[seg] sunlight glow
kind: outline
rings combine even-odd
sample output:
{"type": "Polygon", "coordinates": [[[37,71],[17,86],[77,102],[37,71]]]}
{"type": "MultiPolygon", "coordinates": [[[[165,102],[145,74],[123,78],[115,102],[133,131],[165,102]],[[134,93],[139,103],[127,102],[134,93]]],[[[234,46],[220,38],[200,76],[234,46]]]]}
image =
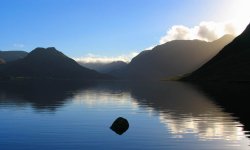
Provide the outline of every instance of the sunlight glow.
{"type": "Polygon", "coordinates": [[[239,32],[242,32],[246,27],[249,24],[250,20],[250,10],[249,8],[250,4],[250,0],[233,0],[230,7],[231,9],[227,11],[231,11],[230,12],[226,12],[225,16],[226,15],[227,15],[231,16],[232,20],[232,22],[234,22],[235,23],[237,27],[239,32]]]}
{"type": "Polygon", "coordinates": [[[131,61],[131,59],[138,55],[140,53],[136,52],[130,52],[130,53],[117,56],[111,57],[98,55],[92,54],[90,53],[85,56],[77,58],[73,58],[74,60],[78,62],[89,63],[110,63],[116,61],[122,61],[127,63],[131,61]]]}

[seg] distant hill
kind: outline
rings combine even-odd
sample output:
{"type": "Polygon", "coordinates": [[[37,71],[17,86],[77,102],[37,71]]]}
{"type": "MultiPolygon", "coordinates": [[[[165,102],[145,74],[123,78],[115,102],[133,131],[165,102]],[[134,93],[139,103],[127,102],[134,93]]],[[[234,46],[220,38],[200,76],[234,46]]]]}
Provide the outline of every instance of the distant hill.
{"type": "Polygon", "coordinates": [[[24,58],[24,57],[28,55],[28,53],[24,51],[0,51],[0,60],[2,60],[7,63],[13,61],[24,58]]]}
{"type": "Polygon", "coordinates": [[[191,75],[184,78],[183,80],[209,81],[213,80],[214,81],[250,81],[250,23],[248,26],[242,34],[237,37],[230,43],[226,46],[214,57],[200,68],[192,73],[191,75]]]}
{"type": "Polygon", "coordinates": [[[55,49],[56,48],[51,47],[51,48],[44,49],[46,48],[37,48],[30,52],[27,56],[22,59],[1,65],[0,70],[0,76],[5,77],[13,77],[36,78],[41,78],[64,79],[79,79],[83,80],[94,79],[108,79],[112,78],[110,76],[98,73],[96,71],[88,69],[79,65],[79,64],[72,59],[66,56],[62,53],[55,49]]]}
{"type": "Polygon", "coordinates": [[[82,62],[79,61],[78,63],[83,66],[87,68],[95,70],[101,73],[108,73],[118,69],[120,69],[126,66],[128,64],[122,61],[116,61],[109,63],[96,62],[92,62],[88,63],[82,62]]]}
{"type": "Polygon", "coordinates": [[[226,35],[215,41],[211,42],[207,42],[198,40],[177,40],[171,41],[161,45],[155,47],[151,50],[144,51],[132,59],[132,60],[127,66],[122,69],[117,70],[111,73],[115,76],[126,79],[145,80],[157,80],[169,78],[175,76],[181,75],[189,73],[198,68],[205,63],[214,56],[227,44],[232,41],[234,37],[230,35],[226,35]]]}

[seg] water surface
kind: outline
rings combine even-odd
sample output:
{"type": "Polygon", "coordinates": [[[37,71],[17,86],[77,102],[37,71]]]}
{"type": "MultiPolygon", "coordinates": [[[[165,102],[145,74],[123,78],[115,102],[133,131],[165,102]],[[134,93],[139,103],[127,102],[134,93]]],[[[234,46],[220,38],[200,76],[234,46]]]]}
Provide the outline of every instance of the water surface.
{"type": "Polygon", "coordinates": [[[197,150],[204,149],[212,150],[216,149],[235,150],[242,150],[249,149],[249,140],[247,137],[247,131],[244,131],[244,125],[239,122],[238,118],[234,117],[229,113],[224,111],[223,107],[218,105],[206,94],[191,85],[177,82],[157,82],[145,83],[113,82],[91,83],[72,83],[50,82],[22,82],[18,83],[1,83],[0,88],[0,150],[10,149],[17,150],[23,149],[28,150],[39,149],[43,150],[68,149],[128,149],[155,150],[159,149],[197,150]],[[113,121],[120,116],[126,118],[130,124],[130,128],[121,136],[109,129],[113,121]]]}

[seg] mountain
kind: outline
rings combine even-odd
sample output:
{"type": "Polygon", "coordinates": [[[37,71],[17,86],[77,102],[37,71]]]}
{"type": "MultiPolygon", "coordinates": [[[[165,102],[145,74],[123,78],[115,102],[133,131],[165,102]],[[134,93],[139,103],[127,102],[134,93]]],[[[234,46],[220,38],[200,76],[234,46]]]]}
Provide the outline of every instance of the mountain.
{"type": "Polygon", "coordinates": [[[247,28],[237,37],[230,43],[226,46],[214,57],[212,59],[190,75],[184,78],[183,80],[209,81],[213,80],[214,81],[250,81],[250,23],[247,28]]]}
{"type": "Polygon", "coordinates": [[[36,78],[43,78],[64,79],[79,79],[83,80],[94,79],[107,79],[111,78],[110,76],[98,73],[96,71],[88,69],[79,65],[79,64],[72,59],[66,56],[62,53],[52,47],[46,49],[44,48],[37,48],[30,52],[27,56],[22,59],[1,65],[0,71],[0,75],[3,77],[13,77],[36,78]]]}
{"type": "Polygon", "coordinates": [[[24,51],[0,51],[0,60],[2,60],[7,63],[13,61],[24,58],[26,56],[27,56],[28,53],[24,51]]]}
{"type": "Polygon", "coordinates": [[[115,61],[110,63],[94,62],[90,63],[92,62],[88,63],[82,62],[79,61],[78,63],[83,66],[87,68],[95,70],[101,73],[108,73],[121,68],[125,67],[128,64],[122,61],[115,61]]]}
{"type": "Polygon", "coordinates": [[[6,62],[2,59],[0,57],[0,64],[5,64],[6,62]]]}
{"type": "Polygon", "coordinates": [[[230,35],[226,35],[215,41],[211,42],[207,42],[198,40],[177,40],[171,41],[161,45],[156,46],[151,50],[144,51],[132,59],[132,60],[127,66],[122,69],[111,72],[114,76],[126,79],[141,80],[158,80],[175,76],[183,75],[184,74],[189,73],[196,69],[206,62],[214,56],[227,44],[232,41],[234,37],[230,35]]]}

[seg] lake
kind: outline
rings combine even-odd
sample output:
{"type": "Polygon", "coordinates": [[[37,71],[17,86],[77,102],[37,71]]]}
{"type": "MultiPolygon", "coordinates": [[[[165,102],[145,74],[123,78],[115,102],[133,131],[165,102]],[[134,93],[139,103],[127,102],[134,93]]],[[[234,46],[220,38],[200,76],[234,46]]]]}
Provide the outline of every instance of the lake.
{"type": "Polygon", "coordinates": [[[245,150],[250,149],[250,144],[249,133],[239,119],[233,115],[215,102],[212,97],[195,86],[189,84],[177,82],[151,82],[147,83],[135,82],[98,82],[92,83],[48,81],[43,81],[39,82],[29,81],[24,82],[19,81],[17,82],[2,82],[0,86],[0,150],[59,150],[110,149],[153,150],[202,150],[245,150]],[[114,120],[120,116],[126,118],[129,122],[129,128],[124,134],[119,135],[112,131],[110,128],[114,120]]]}

